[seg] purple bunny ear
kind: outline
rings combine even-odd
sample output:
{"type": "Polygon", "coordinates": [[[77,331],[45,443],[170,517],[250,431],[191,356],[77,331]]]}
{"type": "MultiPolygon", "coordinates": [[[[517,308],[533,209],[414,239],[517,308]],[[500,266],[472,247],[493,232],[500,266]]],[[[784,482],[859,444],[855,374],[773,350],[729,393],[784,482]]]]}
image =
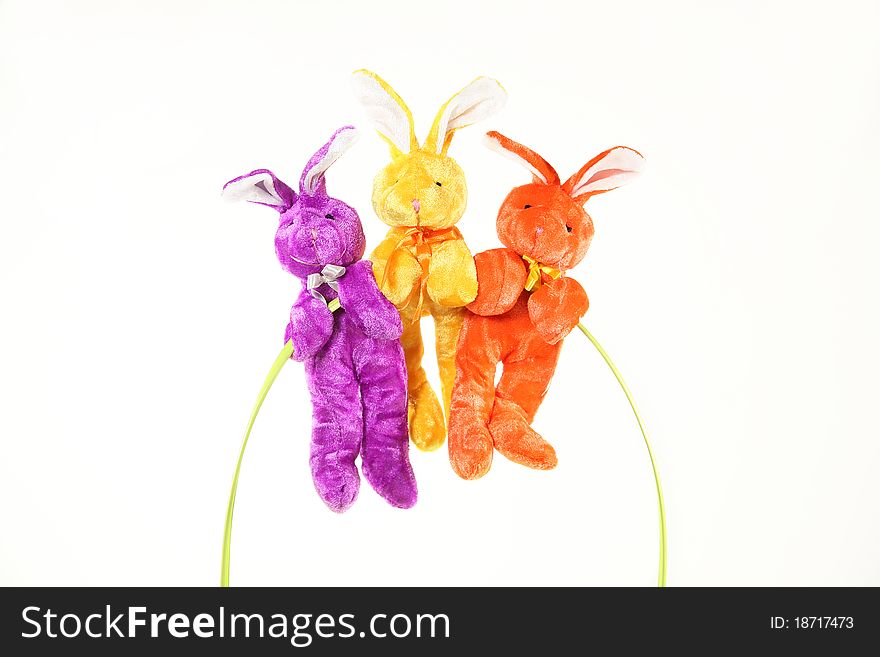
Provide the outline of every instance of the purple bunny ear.
{"type": "Polygon", "coordinates": [[[328,168],[343,154],[349,149],[359,136],[357,129],[353,126],[345,126],[336,131],[327,143],[311,157],[303,172],[300,181],[300,194],[310,195],[319,194],[326,194],[326,188],[324,175],[328,168]]]}
{"type": "Polygon", "coordinates": [[[291,207],[296,200],[296,195],[293,190],[270,171],[265,169],[259,169],[228,182],[223,186],[222,197],[232,201],[244,200],[274,208],[282,213],[291,207]]]}

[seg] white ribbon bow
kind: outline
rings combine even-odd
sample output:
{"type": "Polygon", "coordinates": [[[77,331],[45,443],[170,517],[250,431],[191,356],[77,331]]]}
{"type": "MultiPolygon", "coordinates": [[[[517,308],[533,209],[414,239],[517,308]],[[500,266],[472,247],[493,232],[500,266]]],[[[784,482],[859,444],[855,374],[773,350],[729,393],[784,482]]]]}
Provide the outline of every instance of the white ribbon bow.
{"type": "MultiPolygon", "coordinates": [[[[329,304],[326,299],[318,290],[321,285],[326,284],[330,286],[334,291],[339,292],[339,285],[337,281],[346,273],[346,267],[329,264],[324,266],[320,273],[313,273],[308,275],[307,282],[307,288],[313,297],[322,300],[329,308],[329,304]]],[[[338,300],[333,301],[337,301],[336,305],[338,308],[338,300]]]]}

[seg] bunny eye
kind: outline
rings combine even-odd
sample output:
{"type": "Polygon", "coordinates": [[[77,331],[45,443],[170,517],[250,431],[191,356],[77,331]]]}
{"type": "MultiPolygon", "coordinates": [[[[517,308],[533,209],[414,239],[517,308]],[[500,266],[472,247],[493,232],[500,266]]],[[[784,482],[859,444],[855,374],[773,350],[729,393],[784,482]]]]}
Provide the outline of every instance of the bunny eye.
{"type": "Polygon", "coordinates": [[[573,229],[570,225],[566,224],[566,229],[568,233],[570,233],[574,230],[573,229]]]}
{"type": "Polygon", "coordinates": [[[532,207],[532,205],[528,204],[527,203],[524,207],[524,209],[528,209],[532,207]]]}
{"type": "Polygon", "coordinates": [[[325,216],[326,219],[335,220],[334,216],[332,214],[328,213],[325,216]]]}
{"type": "Polygon", "coordinates": [[[435,183],[438,187],[442,187],[442,186],[441,182],[437,181],[435,183]]]}

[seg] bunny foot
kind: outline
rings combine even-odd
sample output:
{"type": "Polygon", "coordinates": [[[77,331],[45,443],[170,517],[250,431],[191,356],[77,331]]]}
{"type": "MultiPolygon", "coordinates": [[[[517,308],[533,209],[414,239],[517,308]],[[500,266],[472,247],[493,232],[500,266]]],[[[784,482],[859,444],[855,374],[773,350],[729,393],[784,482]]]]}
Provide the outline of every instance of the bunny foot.
{"type": "Polygon", "coordinates": [[[423,451],[433,451],[439,448],[444,443],[446,430],[443,411],[435,394],[427,382],[424,382],[416,388],[409,391],[409,417],[410,437],[417,448],[423,451]]]}
{"type": "Polygon", "coordinates": [[[453,415],[449,430],[449,456],[451,465],[456,474],[465,479],[472,480],[480,478],[488,472],[491,466],[493,454],[493,439],[486,425],[464,423],[457,421],[457,416],[453,415]]]}
{"type": "Polygon", "coordinates": [[[417,498],[417,486],[413,470],[409,462],[404,447],[403,454],[392,455],[390,451],[383,451],[372,454],[368,453],[363,453],[362,471],[364,476],[376,492],[391,505],[397,508],[407,509],[415,505],[417,498]]]}
{"type": "Polygon", "coordinates": [[[558,462],[554,448],[531,428],[522,410],[515,404],[507,400],[496,398],[495,405],[488,429],[494,441],[495,448],[503,455],[510,460],[534,469],[546,470],[554,468],[558,462]]]}
{"type": "Polygon", "coordinates": [[[333,462],[329,459],[320,461],[312,458],[312,472],[314,485],[320,497],[332,511],[339,513],[346,511],[355,501],[359,493],[360,479],[356,466],[352,463],[345,463],[333,462]]]}

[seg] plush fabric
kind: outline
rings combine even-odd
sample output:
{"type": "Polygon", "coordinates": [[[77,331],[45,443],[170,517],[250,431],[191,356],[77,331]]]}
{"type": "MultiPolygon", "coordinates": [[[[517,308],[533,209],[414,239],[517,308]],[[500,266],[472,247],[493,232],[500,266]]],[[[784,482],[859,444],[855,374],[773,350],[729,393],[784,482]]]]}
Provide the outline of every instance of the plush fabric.
{"type": "Polygon", "coordinates": [[[398,311],[379,291],[370,262],[363,260],[365,238],[357,212],[348,205],[327,195],[324,175],[329,167],[353,142],[357,134],[351,126],[338,130],[326,145],[310,159],[301,177],[299,195],[267,170],[258,170],[229,182],[224,188],[224,195],[274,207],[281,215],[275,239],[275,252],[283,268],[303,281],[303,289],[292,308],[284,339],[294,342],[293,359],[304,362],[313,406],[313,425],[310,462],[314,484],[322,500],[335,512],[346,511],[358,496],[360,480],[355,460],[360,453],[363,475],[374,489],[393,506],[409,509],[417,500],[417,486],[408,456],[406,368],[400,340],[403,329],[398,311]]]}
{"type": "Polygon", "coordinates": [[[490,116],[503,105],[507,95],[496,81],[483,77],[475,79],[440,108],[425,142],[420,146],[416,138],[412,114],[398,94],[383,80],[371,72],[362,70],[353,75],[354,91],[379,133],[391,148],[391,161],[375,176],[372,199],[375,212],[391,229],[372,254],[373,269],[382,291],[400,312],[404,326],[402,340],[408,368],[410,437],[421,450],[436,450],[445,440],[444,408],[449,413],[451,390],[455,375],[455,351],[465,305],[477,297],[477,278],[472,255],[455,225],[465,212],[467,190],[463,171],[447,153],[454,131],[490,116]],[[431,314],[435,323],[435,338],[443,398],[442,407],[428,381],[421,363],[424,350],[420,327],[421,317],[431,314]]]}
{"type": "Polygon", "coordinates": [[[545,395],[556,367],[563,339],[575,328],[590,304],[581,285],[565,273],[584,258],[594,232],[593,222],[582,206],[590,197],[628,182],[641,168],[644,159],[636,151],[623,147],[611,148],[592,159],[565,183],[545,160],[531,150],[495,132],[488,133],[490,147],[522,163],[532,174],[534,182],[514,188],[503,201],[497,217],[497,231],[504,248],[492,249],[475,256],[478,285],[477,298],[469,304],[460,334],[456,357],[457,374],[452,392],[449,428],[449,456],[454,471],[466,480],[482,477],[490,468],[494,449],[513,461],[537,469],[551,469],[558,463],[554,448],[530,426],[545,395]],[[495,377],[497,366],[503,364],[503,373],[496,388],[495,377]]]}

